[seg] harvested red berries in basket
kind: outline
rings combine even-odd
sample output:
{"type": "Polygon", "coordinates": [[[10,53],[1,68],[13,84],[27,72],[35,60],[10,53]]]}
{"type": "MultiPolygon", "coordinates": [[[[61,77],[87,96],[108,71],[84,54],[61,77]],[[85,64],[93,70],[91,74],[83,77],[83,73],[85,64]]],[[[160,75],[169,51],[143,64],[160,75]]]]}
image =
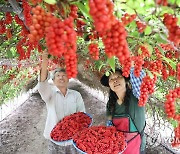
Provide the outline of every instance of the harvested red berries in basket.
{"type": "Polygon", "coordinates": [[[52,139],[56,141],[63,142],[61,141],[66,141],[72,139],[72,136],[76,134],[78,132],[84,129],[84,128],[88,128],[91,124],[92,122],[92,118],[87,114],[82,112],[79,112],[72,114],[63,118],[53,129],[50,134],[52,139]]]}
{"type": "Polygon", "coordinates": [[[127,145],[125,138],[122,132],[118,131],[117,131],[115,127],[97,126],[92,126],[94,127],[87,128],[85,129],[73,136],[73,145],[81,151],[83,152],[81,153],[94,154],[114,154],[118,154],[122,152],[126,149],[127,145]]]}

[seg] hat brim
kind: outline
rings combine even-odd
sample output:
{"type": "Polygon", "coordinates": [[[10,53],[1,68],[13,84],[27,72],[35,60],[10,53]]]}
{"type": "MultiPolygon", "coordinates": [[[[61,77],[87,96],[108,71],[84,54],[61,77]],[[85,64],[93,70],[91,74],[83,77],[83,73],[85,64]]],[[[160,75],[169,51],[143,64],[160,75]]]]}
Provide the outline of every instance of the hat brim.
{"type": "Polygon", "coordinates": [[[109,87],[109,76],[107,76],[104,74],[101,78],[101,80],[100,81],[103,86],[109,87]]]}

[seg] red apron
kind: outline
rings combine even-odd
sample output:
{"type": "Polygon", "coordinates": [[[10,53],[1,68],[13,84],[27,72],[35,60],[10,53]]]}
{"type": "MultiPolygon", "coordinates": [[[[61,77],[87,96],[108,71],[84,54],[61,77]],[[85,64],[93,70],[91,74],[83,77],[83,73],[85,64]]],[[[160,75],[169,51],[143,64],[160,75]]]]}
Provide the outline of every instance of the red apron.
{"type": "Polygon", "coordinates": [[[113,119],[113,123],[117,130],[124,132],[125,137],[127,142],[127,147],[125,151],[124,150],[123,154],[140,154],[141,137],[139,131],[138,133],[138,128],[137,130],[136,126],[132,120],[130,116],[124,117],[126,116],[121,116],[123,117],[114,117],[113,119]],[[131,127],[135,127],[134,131],[130,130],[133,128],[131,127]]]}

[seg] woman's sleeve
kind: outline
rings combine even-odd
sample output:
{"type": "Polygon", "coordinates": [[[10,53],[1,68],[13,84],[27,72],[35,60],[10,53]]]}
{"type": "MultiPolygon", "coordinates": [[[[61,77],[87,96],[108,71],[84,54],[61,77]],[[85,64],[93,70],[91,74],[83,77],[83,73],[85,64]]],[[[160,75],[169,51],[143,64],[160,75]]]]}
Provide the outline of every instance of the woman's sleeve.
{"type": "Polygon", "coordinates": [[[146,74],[143,69],[142,71],[141,69],[140,76],[139,77],[135,77],[134,72],[134,68],[131,68],[130,73],[130,83],[131,81],[133,95],[137,98],[139,98],[140,94],[140,88],[142,81],[142,80],[146,74]]]}

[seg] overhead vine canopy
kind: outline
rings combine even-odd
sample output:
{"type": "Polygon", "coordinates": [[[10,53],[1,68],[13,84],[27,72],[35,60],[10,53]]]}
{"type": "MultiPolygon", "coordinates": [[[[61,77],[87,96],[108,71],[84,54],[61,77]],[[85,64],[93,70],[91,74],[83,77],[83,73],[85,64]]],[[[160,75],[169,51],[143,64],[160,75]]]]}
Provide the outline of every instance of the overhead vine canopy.
{"type": "MultiPolygon", "coordinates": [[[[139,106],[145,106],[147,101],[149,101],[149,95],[153,94],[153,104],[161,109],[161,114],[167,118],[174,124],[176,137],[180,138],[180,108],[178,105],[180,93],[179,81],[180,79],[180,64],[179,60],[180,50],[180,1],[176,0],[80,0],[8,0],[1,0],[0,5],[0,59],[1,71],[0,83],[1,93],[2,97],[0,99],[2,103],[8,98],[13,96],[31,79],[36,77],[37,72],[39,71],[40,55],[45,50],[49,51],[50,65],[50,70],[54,68],[58,65],[61,67],[65,67],[69,78],[77,76],[82,80],[96,87],[100,85],[98,80],[105,72],[107,76],[118,67],[122,68],[124,76],[129,76],[131,67],[134,67],[134,73],[136,77],[139,77],[141,69],[145,70],[146,75],[141,86],[141,93],[139,101],[139,106]]],[[[173,146],[180,146],[174,143],[173,146]]]]}

